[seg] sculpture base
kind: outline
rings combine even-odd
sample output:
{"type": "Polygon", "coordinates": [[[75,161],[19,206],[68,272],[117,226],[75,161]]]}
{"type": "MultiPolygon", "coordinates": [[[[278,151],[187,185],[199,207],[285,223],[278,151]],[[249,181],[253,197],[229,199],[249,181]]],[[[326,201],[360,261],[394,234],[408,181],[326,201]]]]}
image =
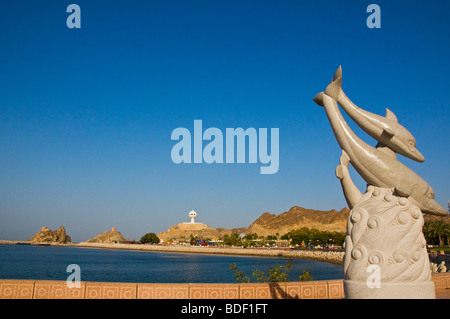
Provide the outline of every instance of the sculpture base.
{"type": "Polygon", "coordinates": [[[409,283],[405,282],[401,283],[380,283],[380,288],[369,288],[368,284],[350,280],[344,280],[344,284],[345,298],[348,299],[435,299],[435,289],[434,282],[430,281],[418,283],[416,282],[409,283]]]}
{"type": "Polygon", "coordinates": [[[366,193],[362,196],[360,201],[352,208],[347,225],[347,233],[345,241],[344,272],[344,286],[346,298],[351,299],[377,298],[382,299],[400,298],[404,299],[415,298],[435,298],[434,284],[431,278],[431,271],[426,248],[426,241],[422,232],[422,227],[424,222],[421,210],[407,199],[396,194],[393,189],[381,188],[369,186],[366,193]]]}

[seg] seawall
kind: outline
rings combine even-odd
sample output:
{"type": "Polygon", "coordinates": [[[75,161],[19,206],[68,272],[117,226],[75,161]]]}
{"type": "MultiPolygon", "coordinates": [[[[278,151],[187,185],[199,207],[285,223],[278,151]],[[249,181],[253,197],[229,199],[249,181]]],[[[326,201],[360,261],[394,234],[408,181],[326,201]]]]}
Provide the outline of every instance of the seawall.
{"type": "MultiPolygon", "coordinates": [[[[307,282],[269,283],[223,284],[196,284],[192,283],[186,284],[118,283],[90,282],[81,282],[79,288],[69,288],[66,281],[18,280],[0,280],[0,299],[341,299],[345,298],[343,286],[343,280],[313,281],[307,282]]],[[[440,273],[432,276],[435,286],[437,299],[450,299],[450,273],[440,273]]]]}

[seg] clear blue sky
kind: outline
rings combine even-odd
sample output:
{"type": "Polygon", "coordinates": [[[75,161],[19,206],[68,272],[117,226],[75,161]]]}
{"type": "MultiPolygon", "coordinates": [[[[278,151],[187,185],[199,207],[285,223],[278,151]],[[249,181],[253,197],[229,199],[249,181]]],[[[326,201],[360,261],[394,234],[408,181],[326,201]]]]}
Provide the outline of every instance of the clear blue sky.
{"type": "MultiPolygon", "coordinates": [[[[188,220],[187,214],[192,208],[198,212],[197,221],[216,227],[246,227],[264,212],[280,214],[296,205],[321,210],[340,209],[346,206],[339,182],[333,174],[341,154],[323,110],[311,99],[326,87],[337,67],[342,64],[344,88],[348,96],[362,108],[384,116],[386,106],[396,114],[399,120],[416,138],[418,148],[426,158],[423,164],[400,158],[435,189],[437,201],[446,208],[449,198],[450,40],[450,1],[263,1],[259,0],[219,1],[163,0],[141,1],[58,0],[18,1],[1,2],[0,11],[0,239],[26,240],[44,226],[54,229],[64,224],[73,241],[87,240],[114,226],[126,237],[138,239],[147,232],[159,233],[180,222],[188,220]],[[279,172],[272,175],[259,175],[260,164],[174,164],[171,159],[171,132],[179,126],[193,131],[194,119],[202,119],[204,128],[280,128],[279,172]],[[381,29],[368,29],[366,8],[372,2],[381,7],[381,29]],[[81,9],[81,29],[67,29],[67,5],[77,3],[81,9]]],[[[351,123],[356,132],[372,145],[377,144],[351,123]]],[[[364,184],[353,170],[352,176],[363,191],[364,184]]]]}

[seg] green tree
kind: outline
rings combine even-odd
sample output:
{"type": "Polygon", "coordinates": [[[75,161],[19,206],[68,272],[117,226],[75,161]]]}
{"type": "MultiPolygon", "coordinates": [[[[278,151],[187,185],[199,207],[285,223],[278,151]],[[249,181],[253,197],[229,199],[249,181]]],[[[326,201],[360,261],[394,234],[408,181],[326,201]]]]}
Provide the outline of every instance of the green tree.
{"type": "Polygon", "coordinates": [[[238,245],[239,241],[240,242],[238,234],[232,234],[230,235],[225,235],[224,238],[224,244],[227,245],[238,245]]]}
{"type": "Polygon", "coordinates": [[[197,239],[197,238],[192,235],[194,234],[190,234],[190,244],[193,245],[194,245],[197,239]]]}
{"type": "Polygon", "coordinates": [[[429,221],[425,222],[423,229],[423,231],[428,243],[433,243],[437,239],[439,246],[444,246],[445,243],[445,239],[450,237],[450,224],[448,224],[442,221],[438,220],[436,221],[429,221]]]}
{"type": "Polygon", "coordinates": [[[287,240],[291,239],[290,234],[291,233],[287,233],[281,236],[282,241],[283,240],[287,240]]]}
{"type": "Polygon", "coordinates": [[[345,239],[345,234],[336,232],[321,231],[317,229],[311,229],[304,227],[305,228],[297,229],[293,230],[286,235],[283,235],[282,239],[290,239],[293,245],[301,245],[302,242],[307,243],[311,243],[311,245],[328,245],[332,244],[337,245],[342,245],[345,239]]]}
{"type": "Polygon", "coordinates": [[[140,242],[142,244],[150,243],[151,244],[157,244],[161,241],[160,240],[155,233],[147,233],[141,237],[140,242]]]}
{"type": "Polygon", "coordinates": [[[247,234],[244,236],[245,240],[254,240],[258,238],[258,235],[255,233],[251,234],[247,234]]]}

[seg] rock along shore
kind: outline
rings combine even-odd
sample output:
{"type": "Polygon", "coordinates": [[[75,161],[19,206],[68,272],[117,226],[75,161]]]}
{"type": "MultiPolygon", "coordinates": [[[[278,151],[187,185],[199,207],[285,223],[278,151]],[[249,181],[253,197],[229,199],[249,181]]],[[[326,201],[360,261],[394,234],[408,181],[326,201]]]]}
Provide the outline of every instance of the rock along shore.
{"type": "MultiPolygon", "coordinates": [[[[51,243],[47,245],[93,248],[106,249],[117,249],[134,250],[147,251],[166,252],[181,253],[204,254],[231,255],[247,256],[276,257],[314,260],[336,264],[342,264],[344,253],[343,251],[311,250],[268,248],[252,248],[230,247],[195,246],[167,245],[154,245],[132,244],[126,244],[92,243],[83,242],[79,243],[71,243],[67,244],[51,243]]],[[[30,242],[24,242],[4,241],[0,240],[0,244],[26,244],[30,242]]]]}

